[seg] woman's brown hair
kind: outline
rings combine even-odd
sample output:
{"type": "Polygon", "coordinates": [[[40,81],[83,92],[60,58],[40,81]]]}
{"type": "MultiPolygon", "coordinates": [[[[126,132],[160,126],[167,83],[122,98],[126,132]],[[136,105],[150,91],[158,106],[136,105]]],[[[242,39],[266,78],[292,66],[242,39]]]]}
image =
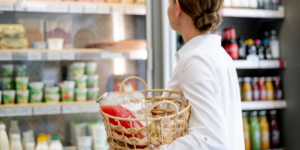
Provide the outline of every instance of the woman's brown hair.
{"type": "Polygon", "coordinates": [[[183,11],[192,18],[197,29],[201,32],[207,32],[212,30],[216,28],[221,24],[222,20],[221,16],[218,13],[223,6],[223,4],[224,0],[177,0],[179,3],[183,11]]]}

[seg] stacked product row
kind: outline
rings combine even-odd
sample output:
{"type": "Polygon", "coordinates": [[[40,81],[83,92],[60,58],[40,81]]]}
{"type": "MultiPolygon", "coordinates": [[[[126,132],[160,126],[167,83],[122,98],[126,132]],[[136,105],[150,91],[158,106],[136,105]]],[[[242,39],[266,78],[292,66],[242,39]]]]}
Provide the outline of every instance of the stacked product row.
{"type": "Polygon", "coordinates": [[[74,75],[69,77],[67,81],[60,82],[59,85],[60,86],[48,85],[42,82],[29,82],[29,78],[25,76],[27,68],[25,65],[17,65],[15,66],[11,64],[7,65],[2,65],[2,86],[3,92],[0,91],[0,105],[3,97],[3,104],[15,104],[40,103],[44,101],[48,103],[51,102],[60,102],[58,101],[66,102],[79,101],[96,100],[99,95],[99,89],[98,87],[99,77],[96,73],[97,67],[97,63],[91,62],[86,63],[82,62],[76,62],[69,66],[69,74],[74,75]],[[74,97],[76,92],[76,98],[74,97]]]}
{"type": "Polygon", "coordinates": [[[240,91],[242,99],[242,101],[265,101],[282,100],[283,98],[283,93],[280,84],[280,77],[256,77],[252,78],[250,77],[247,77],[243,78],[239,78],[240,91]]]}
{"type": "Polygon", "coordinates": [[[257,150],[275,148],[279,148],[281,143],[280,142],[280,132],[278,123],[277,118],[277,112],[276,110],[272,110],[268,112],[270,116],[268,120],[267,115],[267,111],[259,111],[259,118],[257,112],[258,111],[253,111],[248,114],[248,112],[243,112],[243,126],[244,134],[245,146],[245,150],[257,150]]]}
{"type": "Polygon", "coordinates": [[[262,40],[258,39],[252,40],[254,39],[249,39],[245,40],[243,36],[238,37],[237,39],[235,27],[233,26],[229,26],[231,27],[228,27],[223,30],[222,41],[222,45],[229,55],[234,59],[246,59],[250,57],[257,57],[261,60],[280,59],[280,52],[279,41],[277,36],[277,32],[274,30],[270,31],[271,35],[271,37],[268,31],[264,32],[264,37],[262,40]]]}
{"type": "Polygon", "coordinates": [[[260,9],[277,10],[278,10],[280,4],[280,0],[224,0],[224,7],[242,8],[260,9]]]}

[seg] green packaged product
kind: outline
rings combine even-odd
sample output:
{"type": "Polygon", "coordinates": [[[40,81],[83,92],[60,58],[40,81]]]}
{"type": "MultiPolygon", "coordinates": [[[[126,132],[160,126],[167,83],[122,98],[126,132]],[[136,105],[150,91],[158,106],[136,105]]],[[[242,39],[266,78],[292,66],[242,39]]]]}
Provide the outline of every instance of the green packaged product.
{"type": "Polygon", "coordinates": [[[25,65],[16,65],[15,70],[15,76],[18,77],[25,77],[26,75],[27,70],[27,66],[25,65]]]}
{"type": "Polygon", "coordinates": [[[8,65],[2,65],[2,77],[13,77],[14,65],[10,64],[6,64],[8,65]]]}
{"type": "Polygon", "coordinates": [[[17,100],[18,104],[27,104],[28,102],[29,95],[29,91],[27,90],[20,90],[18,91],[17,92],[17,100]]]}
{"type": "Polygon", "coordinates": [[[88,100],[91,101],[96,101],[98,99],[99,95],[99,88],[89,88],[88,91],[88,100]]]}
{"type": "Polygon", "coordinates": [[[70,102],[74,101],[75,84],[75,82],[73,81],[64,81],[66,82],[62,82],[60,85],[61,89],[61,96],[62,102],[70,102]]]}
{"type": "Polygon", "coordinates": [[[31,103],[41,103],[43,98],[43,93],[44,83],[42,82],[32,82],[29,84],[30,90],[30,97],[31,103]]]}
{"type": "Polygon", "coordinates": [[[0,38],[8,37],[12,38],[17,37],[24,37],[25,30],[23,26],[19,24],[1,24],[0,27],[0,38]]]}
{"type": "Polygon", "coordinates": [[[45,101],[49,103],[55,102],[59,102],[60,98],[59,89],[59,87],[46,87],[45,90],[45,101]]]}
{"type": "Polygon", "coordinates": [[[73,63],[73,67],[74,71],[73,69],[74,73],[73,72],[74,76],[79,77],[77,76],[81,76],[85,74],[85,70],[86,64],[83,62],[75,62],[77,63],[73,63]]]}
{"type": "Polygon", "coordinates": [[[28,77],[16,77],[15,82],[16,80],[16,90],[28,90],[28,84],[29,80],[28,77]]]}
{"type": "Polygon", "coordinates": [[[15,91],[13,90],[6,90],[8,91],[3,91],[3,100],[4,104],[14,104],[15,102],[15,91]]]}
{"type": "Polygon", "coordinates": [[[14,85],[13,78],[7,77],[9,78],[2,78],[2,89],[5,90],[13,90],[14,89],[13,86],[14,85]]]}
{"type": "Polygon", "coordinates": [[[97,63],[95,62],[88,62],[86,66],[86,74],[89,75],[95,75],[97,70],[97,63]]]}
{"type": "Polygon", "coordinates": [[[24,49],[28,47],[28,43],[27,39],[23,38],[2,38],[0,42],[0,45],[1,49],[24,49]]]}
{"type": "Polygon", "coordinates": [[[87,76],[85,75],[81,76],[80,76],[76,78],[76,87],[78,88],[82,88],[80,89],[85,88],[87,87],[87,76]]]}
{"type": "Polygon", "coordinates": [[[99,77],[98,75],[90,75],[92,76],[88,76],[87,83],[88,88],[97,88],[98,87],[99,77]]]}
{"type": "Polygon", "coordinates": [[[76,99],[78,102],[87,101],[87,89],[85,88],[79,89],[81,88],[77,88],[76,91],[76,99]]]}

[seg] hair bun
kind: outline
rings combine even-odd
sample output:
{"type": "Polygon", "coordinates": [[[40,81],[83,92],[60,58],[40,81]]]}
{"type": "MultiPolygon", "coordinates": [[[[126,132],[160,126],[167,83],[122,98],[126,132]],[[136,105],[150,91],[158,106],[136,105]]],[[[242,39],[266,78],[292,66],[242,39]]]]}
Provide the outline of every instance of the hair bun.
{"type": "Polygon", "coordinates": [[[195,23],[196,27],[201,31],[204,32],[209,31],[213,29],[221,24],[222,20],[220,16],[217,12],[210,12],[212,13],[204,14],[202,17],[196,18],[195,23]]]}

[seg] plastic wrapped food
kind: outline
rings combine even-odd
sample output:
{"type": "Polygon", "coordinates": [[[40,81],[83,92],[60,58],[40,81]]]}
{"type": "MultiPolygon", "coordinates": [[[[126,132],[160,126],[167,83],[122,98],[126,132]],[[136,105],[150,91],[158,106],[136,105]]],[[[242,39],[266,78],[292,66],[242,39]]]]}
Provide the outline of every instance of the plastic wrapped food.
{"type": "Polygon", "coordinates": [[[0,45],[1,49],[17,49],[26,48],[28,47],[28,43],[26,39],[24,38],[3,38],[2,40],[1,38],[0,45]]]}
{"type": "Polygon", "coordinates": [[[18,24],[1,24],[0,27],[0,38],[7,37],[11,38],[20,37],[18,38],[24,37],[24,35],[25,31],[23,26],[18,24]]]}

